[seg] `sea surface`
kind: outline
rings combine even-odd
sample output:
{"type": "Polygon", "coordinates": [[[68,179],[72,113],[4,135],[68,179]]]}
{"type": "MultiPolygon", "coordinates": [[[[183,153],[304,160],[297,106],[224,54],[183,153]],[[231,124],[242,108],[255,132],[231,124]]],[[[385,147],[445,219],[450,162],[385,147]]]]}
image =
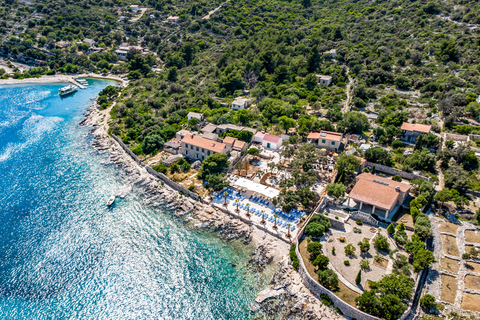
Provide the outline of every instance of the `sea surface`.
{"type": "Polygon", "coordinates": [[[124,199],[117,200],[113,208],[107,209],[106,202],[109,197],[125,187],[132,179],[108,162],[107,154],[101,154],[90,146],[89,129],[78,125],[91,102],[104,87],[116,83],[89,79],[90,87],[63,99],[56,93],[64,84],[48,84],[0,85],[0,319],[250,319],[249,310],[256,295],[270,279],[268,274],[260,275],[247,266],[252,248],[224,242],[215,235],[190,229],[166,211],[152,210],[144,205],[140,190],[135,189],[124,199]]]}

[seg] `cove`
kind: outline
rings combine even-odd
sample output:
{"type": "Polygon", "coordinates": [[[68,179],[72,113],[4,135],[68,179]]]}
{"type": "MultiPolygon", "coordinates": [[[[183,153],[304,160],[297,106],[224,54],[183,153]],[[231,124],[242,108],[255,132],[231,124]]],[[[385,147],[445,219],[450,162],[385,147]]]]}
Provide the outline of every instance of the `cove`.
{"type": "Polygon", "coordinates": [[[166,212],[151,209],[143,205],[141,190],[135,189],[111,209],[106,206],[106,200],[132,180],[119,168],[107,163],[107,156],[90,147],[89,128],[79,127],[84,112],[102,89],[115,82],[89,79],[89,87],[63,99],[56,94],[65,83],[0,86],[0,258],[0,319],[250,319],[249,310],[256,295],[267,283],[266,277],[255,273],[248,267],[249,248],[228,244],[212,234],[192,230],[166,212]]]}

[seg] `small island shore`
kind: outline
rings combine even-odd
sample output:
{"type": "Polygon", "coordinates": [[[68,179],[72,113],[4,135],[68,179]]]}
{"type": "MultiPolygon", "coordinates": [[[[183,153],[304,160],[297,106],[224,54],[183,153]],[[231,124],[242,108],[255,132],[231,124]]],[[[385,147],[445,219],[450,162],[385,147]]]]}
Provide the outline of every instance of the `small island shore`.
{"type": "Polygon", "coordinates": [[[31,84],[48,83],[70,83],[77,84],[74,79],[81,78],[92,78],[106,80],[111,80],[119,82],[124,86],[128,85],[128,81],[121,78],[121,77],[112,75],[104,76],[98,74],[90,73],[83,73],[85,74],[71,75],[60,74],[52,75],[43,75],[37,78],[36,77],[20,79],[0,79],[0,85],[22,84],[26,84],[33,83],[31,84]]]}

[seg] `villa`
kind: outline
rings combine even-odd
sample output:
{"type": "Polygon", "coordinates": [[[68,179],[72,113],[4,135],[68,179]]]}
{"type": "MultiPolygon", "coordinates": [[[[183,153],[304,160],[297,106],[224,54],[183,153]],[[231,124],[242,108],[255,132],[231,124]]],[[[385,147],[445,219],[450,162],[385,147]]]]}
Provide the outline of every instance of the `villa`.
{"type": "Polygon", "coordinates": [[[203,161],[209,156],[215,153],[228,153],[229,149],[226,144],[209,140],[195,135],[188,134],[183,137],[181,143],[182,153],[184,157],[189,158],[193,160],[198,160],[203,161]]]}
{"type": "Polygon", "coordinates": [[[323,86],[330,86],[330,85],[332,82],[333,78],[331,76],[321,75],[316,75],[317,79],[319,84],[323,86]]]}
{"type": "Polygon", "coordinates": [[[405,122],[404,122],[401,127],[403,134],[401,138],[402,141],[409,143],[415,143],[417,138],[423,133],[428,134],[431,130],[431,126],[429,125],[420,124],[416,124],[405,122]]]}
{"type": "Polygon", "coordinates": [[[356,183],[348,195],[347,206],[356,208],[359,211],[375,214],[379,217],[388,221],[391,221],[391,219],[396,212],[403,204],[411,188],[409,184],[404,183],[385,178],[368,173],[362,173],[355,178],[356,183]]]}
{"type": "Polygon", "coordinates": [[[250,105],[251,100],[246,98],[240,97],[236,97],[231,106],[232,110],[238,110],[248,108],[250,105]]]}

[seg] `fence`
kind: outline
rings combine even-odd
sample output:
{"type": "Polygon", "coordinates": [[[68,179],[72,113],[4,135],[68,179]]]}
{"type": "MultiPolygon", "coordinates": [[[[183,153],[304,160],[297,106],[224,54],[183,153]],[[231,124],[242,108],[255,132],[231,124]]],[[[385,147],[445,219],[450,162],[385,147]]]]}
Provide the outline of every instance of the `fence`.
{"type": "Polygon", "coordinates": [[[420,179],[425,180],[430,182],[432,178],[404,171],[387,166],[375,163],[370,162],[366,161],[368,162],[365,162],[364,167],[368,167],[371,169],[375,166],[375,171],[386,173],[392,175],[398,175],[403,178],[409,180],[420,179]]]}
{"type": "Polygon", "coordinates": [[[162,173],[156,171],[149,166],[143,164],[141,160],[132,152],[128,146],[126,146],[120,138],[113,134],[112,136],[117,142],[135,161],[146,169],[149,173],[157,177],[163,181],[169,186],[175,190],[181,192],[186,195],[196,200],[201,200],[199,195],[185,188],[172,180],[162,173]]]}

